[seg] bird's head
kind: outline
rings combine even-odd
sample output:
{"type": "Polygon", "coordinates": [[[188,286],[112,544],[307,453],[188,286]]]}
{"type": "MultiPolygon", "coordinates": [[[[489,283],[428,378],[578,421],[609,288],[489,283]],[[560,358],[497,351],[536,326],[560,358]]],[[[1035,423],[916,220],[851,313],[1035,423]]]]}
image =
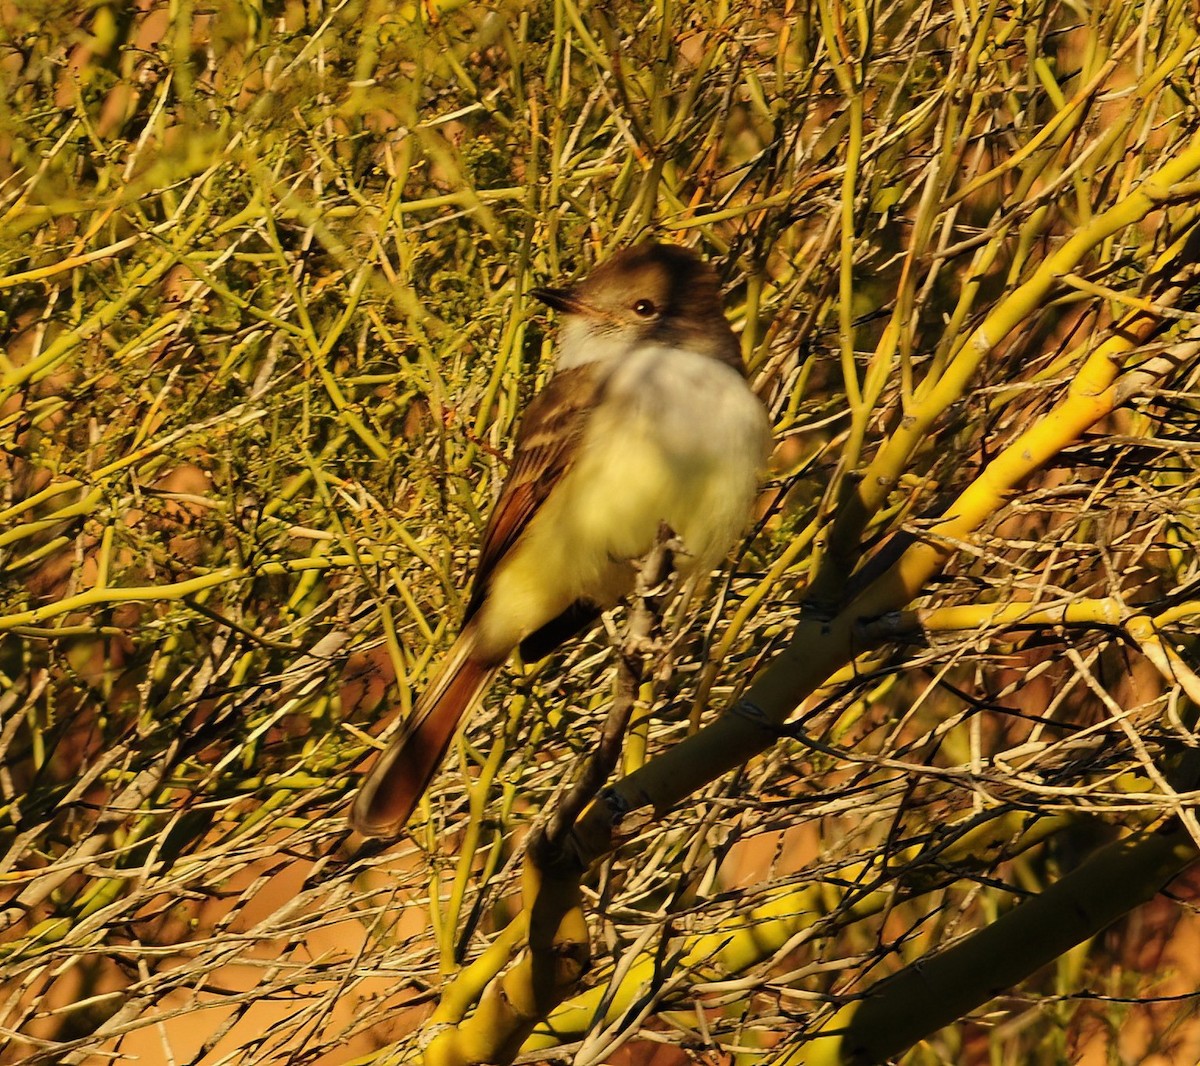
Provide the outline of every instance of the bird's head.
{"type": "Polygon", "coordinates": [[[741,367],[737,342],[722,311],[718,279],[713,269],[690,250],[676,246],[647,242],[622,250],[594,269],[586,278],[567,288],[534,288],[532,295],[568,317],[561,346],[560,365],[619,355],[641,344],[657,344],[686,349],[741,367]]]}

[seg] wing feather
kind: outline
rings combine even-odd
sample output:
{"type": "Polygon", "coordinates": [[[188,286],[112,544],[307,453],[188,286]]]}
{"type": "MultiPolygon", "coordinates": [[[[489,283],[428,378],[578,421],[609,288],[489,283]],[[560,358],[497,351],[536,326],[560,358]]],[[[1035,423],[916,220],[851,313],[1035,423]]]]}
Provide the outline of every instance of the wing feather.
{"type": "Polygon", "coordinates": [[[605,380],[592,364],[584,364],[557,372],[529,405],[518,430],[512,463],[485,531],[465,620],[469,621],[482,603],[491,577],[499,563],[517,542],[554,487],[573,465],[586,429],[589,414],[601,397],[605,380]]]}

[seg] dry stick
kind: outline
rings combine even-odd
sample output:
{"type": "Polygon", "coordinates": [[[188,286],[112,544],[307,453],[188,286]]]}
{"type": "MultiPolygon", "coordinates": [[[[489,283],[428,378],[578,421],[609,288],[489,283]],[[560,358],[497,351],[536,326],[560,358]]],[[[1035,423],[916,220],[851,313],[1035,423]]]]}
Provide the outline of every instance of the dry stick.
{"type": "MultiPolygon", "coordinates": [[[[1178,194],[1200,169],[1200,133],[1181,151],[1144,179],[1132,194],[1090,220],[1042,262],[1026,281],[1002,300],[967,337],[938,379],[923,382],[898,428],[884,441],[851,493],[844,499],[820,544],[828,548],[809,589],[809,601],[830,616],[836,611],[843,587],[858,558],[861,534],[908,467],[910,457],[925,439],[929,427],[954,402],[958,400],[976,376],[980,364],[1050,296],[1064,274],[1073,272],[1098,246],[1127,227],[1138,222],[1178,194]]],[[[1146,318],[1158,325],[1162,316],[1148,314],[1146,318]]]]}
{"type": "MultiPolygon", "coordinates": [[[[669,529],[662,526],[656,545],[639,569],[630,615],[619,651],[617,690],[596,753],[590,758],[579,781],[561,803],[545,827],[536,831],[527,855],[523,875],[524,914],[505,931],[511,934],[528,923],[528,951],[506,974],[491,981],[479,997],[479,1007],[466,1024],[458,1025],[473,995],[460,996],[460,985],[478,987],[479,974],[471,968],[449,985],[427,1031],[431,1037],[422,1058],[426,1066],[458,1066],[481,1061],[510,1062],[532,1030],[577,984],[590,963],[589,935],[582,907],[580,880],[591,860],[573,831],[581,813],[592,801],[619,762],[625,731],[645,675],[663,602],[669,592],[676,543],[669,529]]],[[[499,967],[508,953],[507,949],[481,967],[499,967]]],[[[518,936],[501,935],[515,947],[518,936]]]]}
{"type": "MultiPolygon", "coordinates": [[[[997,921],[934,955],[923,957],[883,981],[830,1016],[804,1044],[782,1060],[783,1066],[868,1066],[891,1059],[921,1039],[988,1002],[999,990],[1008,988],[1108,926],[1139,905],[1150,901],[1171,879],[1197,861],[1196,844],[1186,825],[1174,816],[1156,829],[1145,829],[1100,848],[1075,869],[1034,898],[1001,916],[997,921]]],[[[1193,787],[1200,779],[1197,752],[1188,751],[1172,773],[1183,787],[1193,787]]]]}
{"type": "MultiPolygon", "coordinates": [[[[879,855],[839,868],[835,874],[769,891],[764,899],[714,931],[689,933],[672,946],[678,971],[692,975],[694,992],[724,993],[739,987],[752,988],[757,978],[741,976],[768,959],[783,957],[822,938],[833,936],[837,929],[883,913],[896,902],[895,886],[883,877],[879,855]]],[[[905,895],[918,896],[944,888],[956,876],[947,871],[1003,847],[1007,856],[1021,855],[1063,829],[1075,815],[1046,815],[1006,807],[981,816],[973,814],[947,828],[946,843],[936,847],[936,861],[921,864],[929,849],[923,845],[907,848],[891,856],[891,867],[904,870],[905,895]]],[[[521,1048],[524,1055],[558,1048],[583,1036],[594,1024],[621,1018],[649,989],[662,989],[662,963],[656,951],[638,954],[621,977],[599,982],[560,1006],[521,1048]]]]}
{"type": "Polygon", "coordinates": [[[655,547],[640,565],[625,633],[618,649],[616,689],[614,701],[606,719],[599,745],[589,760],[578,782],[553,813],[546,828],[539,832],[531,846],[531,854],[538,865],[554,864],[565,859],[562,849],[568,845],[568,837],[580,814],[595,797],[618,763],[628,723],[644,679],[649,657],[654,648],[654,636],[660,624],[662,604],[669,590],[676,544],[670,530],[663,524],[655,547]]]}

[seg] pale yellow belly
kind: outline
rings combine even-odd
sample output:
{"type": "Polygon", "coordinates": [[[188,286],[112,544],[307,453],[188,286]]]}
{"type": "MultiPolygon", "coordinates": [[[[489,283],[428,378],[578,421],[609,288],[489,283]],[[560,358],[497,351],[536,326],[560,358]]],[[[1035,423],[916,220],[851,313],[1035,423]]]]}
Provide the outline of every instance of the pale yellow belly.
{"type": "Polygon", "coordinates": [[[765,412],[738,375],[723,364],[658,348],[647,365],[622,365],[591,422],[574,465],[531,521],[526,532],[495,571],[478,617],[480,639],[497,654],[503,654],[580,598],[606,608],[618,602],[632,588],[636,560],[648,553],[664,521],[682,542],[684,550],[675,560],[682,572],[716,565],[747,522],[768,440],[765,412]]]}

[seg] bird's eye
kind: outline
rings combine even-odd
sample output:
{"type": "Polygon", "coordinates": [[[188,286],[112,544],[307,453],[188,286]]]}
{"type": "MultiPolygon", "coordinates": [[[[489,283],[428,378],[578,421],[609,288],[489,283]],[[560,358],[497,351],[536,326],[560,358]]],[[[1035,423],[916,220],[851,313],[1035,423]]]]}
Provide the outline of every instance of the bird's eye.
{"type": "Polygon", "coordinates": [[[643,318],[649,318],[654,316],[657,312],[657,307],[651,300],[645,299],[639,299],[633,306],[634,313],[643,318]]]}

